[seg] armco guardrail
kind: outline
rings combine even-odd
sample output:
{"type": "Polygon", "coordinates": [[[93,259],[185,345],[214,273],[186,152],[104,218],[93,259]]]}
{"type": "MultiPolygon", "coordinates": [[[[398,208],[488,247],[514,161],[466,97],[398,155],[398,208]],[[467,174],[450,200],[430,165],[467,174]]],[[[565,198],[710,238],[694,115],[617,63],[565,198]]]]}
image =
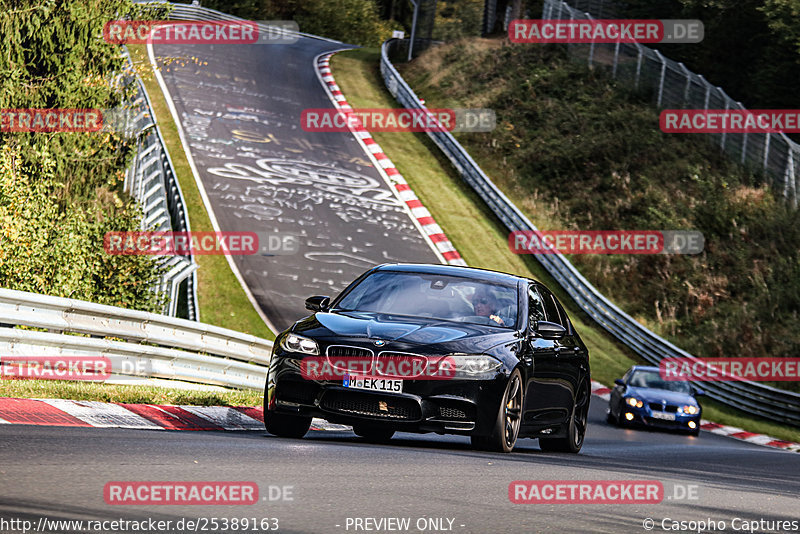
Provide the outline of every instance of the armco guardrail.
{"type": "Polygon", "coordinates": [[[112,373],[119,376],[168,379],[201,384],[259,390],[264,388],[267,368],[273,344],[269,340],[214,326],[178,318],[64,298],[0,288],[0,356],[39,356],[62,355],[106,357],[111,361],[112,373]],[[43,331],[13,328],[16,324],[48,330],[43,331]]]}
{"type": "MultiPolygon", "coordinates": [[[[126,83],[135,83],[137,88],[133,102],[129,104],[131,119],[127,124],[126,131],[131,135],[137,136],[137,153],[125,176],[124,189],[139,202],[143,211],[142,229],[163,232],[187,232],[191,230],[185,208],[185,202],[174,171],[174,166],[166,149],[160,130],[154,120],[151,103],[143,84],[138,78],[128,74],[126,83]]],[[[156,290],[167,295],[164,313],[176,317],[178,309],[179,289],[182,282],[187,279],[187,317],[192,320],[198,320],[196,271],[198,267],[193,256],[173,255],[158,258],[165,270],[156,290]]]]}
{"type": "MultiPolygon", "coordinates": [[[[535,256],[554,279],[560,284],[582,309],[600,325],[650,363],[657,364],[665,357],[688,358],[692,356],[647,329],[612,303],[595,289],[562,254],[541,254],[535,256]]],[[[730,406],[746,410],[768,419],[800,426],[800,395],[752,382],[705,382],[700,384],[710,397],[730,406]]],[[[510,231],[538,229],[525,216],[493,183],[449,132],[427,132],[433,142],[442,150],[463,178],[477,193],[510,231]]],[[[390,49],[397,44],[397,40],[391,39],[382,45],[380,69],[386,86],[393,96],[406,108],[427,109],[395,69],[389,58],[390,49]]]]}

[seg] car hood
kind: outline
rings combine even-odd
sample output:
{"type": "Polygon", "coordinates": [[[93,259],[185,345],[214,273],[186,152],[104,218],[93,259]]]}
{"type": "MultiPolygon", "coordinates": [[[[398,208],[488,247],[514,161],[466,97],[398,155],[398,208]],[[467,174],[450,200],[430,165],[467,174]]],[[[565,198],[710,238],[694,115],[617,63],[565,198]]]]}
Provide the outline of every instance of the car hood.
{"type": "Polygon", "coordinates": [[[403,345],[423,346],[435,344],[440,351],[482,352],[494,346],[515,338],[514,330],[474,324],[365,312],[341,312],[329,313],[319,312],[296,324],[294,329],[296,333],[319,339],[347,339],[382,340],[386,342],[386,350],[403,345]]]}
{"type": "Polygon", "coordinates": [[[645,402],[655,402],[660,403],[665,400],[668,404],[678,405],[679,404],[688,404],[697,405],[696,401],[693,396],[689,394],[660,389],[640,387],[628,387],[625,396],[633,396],[645,402]]]}

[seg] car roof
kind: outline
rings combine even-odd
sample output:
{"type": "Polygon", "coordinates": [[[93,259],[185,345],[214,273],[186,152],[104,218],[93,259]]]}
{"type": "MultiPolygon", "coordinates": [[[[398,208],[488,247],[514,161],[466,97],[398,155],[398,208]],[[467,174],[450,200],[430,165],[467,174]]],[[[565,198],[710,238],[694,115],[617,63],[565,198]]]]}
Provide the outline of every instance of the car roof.
{"type": "Polygon", "coordinates": [[[630,370],[633,371],[639,370],[648,371],[660,372],[660,368],[656,366],[637,365],[633,365],[630,370]]]}
{"type": "Polygon", "coordinates": [[[477,280],[496,282],[515,285],[520,281],[534,282],[535,280],[496,271],[469,267],[437,264],[393,263],[388,263],[378,266],[373,270],[378,271],[411,272],[417,273],[446,275],[473,278],[477,280]]]}

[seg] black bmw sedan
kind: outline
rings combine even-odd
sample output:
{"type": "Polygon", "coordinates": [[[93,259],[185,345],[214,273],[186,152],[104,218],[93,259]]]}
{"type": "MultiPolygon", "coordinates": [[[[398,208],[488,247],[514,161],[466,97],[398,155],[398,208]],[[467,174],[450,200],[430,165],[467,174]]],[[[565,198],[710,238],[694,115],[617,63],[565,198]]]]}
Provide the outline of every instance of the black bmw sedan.
{"type": "Polygon", "coordinates": [[[308,431],[313,417],[351,426],[356,434],[372,441],[389,440],[396,431],[422,433],[429,432],[469,435],[474,448],[510,452],[519,437],[538,438],[542,450],[577,453],[582,448],[590,399],[590,372],[587,349],[555,295],[537,281],[497,272],[457,266],[410,264],[385,264],[366,271],[332,301],[327,296],[308,297],[305,307],[314,312],[277,336],[270,363],[264,401],[264,418],[267,432],[282,437],[301,437],[308,431]]]}

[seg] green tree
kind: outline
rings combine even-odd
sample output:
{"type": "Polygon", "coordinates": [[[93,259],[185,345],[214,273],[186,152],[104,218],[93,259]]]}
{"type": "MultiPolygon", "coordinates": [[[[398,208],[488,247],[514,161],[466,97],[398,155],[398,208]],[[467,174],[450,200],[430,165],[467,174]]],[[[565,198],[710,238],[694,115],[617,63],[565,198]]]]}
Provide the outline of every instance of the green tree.
{"type": "MultiPolygon", "coordinates": [[[[0,32],[4,37],[0,43],[0,108],[94,108],[104,110],[121,106],[131,94],[132,88],[116,82],[126,63],[120,47],[102,40],[102,31],[106,22],[124,17],[141,18],[159,16],[158,12],[136,6],[125,0],[30,0],[18,1],[0,0],[0,32]]],[[[116,171],[125,168],[135,149],[135,141],[114,133],[102,135],[81,133],[16,133],[0,136],[0,142],[12,135],[21,149],[23,161],[36,163],[27,156],[46,147],[46,152],[55,162],[54,179],[64,186],[57,192],[62,203],[80,198],[93,198],[97,187],[115,187],[116,171]]]]}
{"type": "Polygon", "coordinates": [[[438,2],[433,33],[433,39],[448,41],[467,36],[480,36],[482,27],[483,17],[484,0],[451,0],[438,2]]]}
{"type": "Polygon", "coordinates": [[[3,287],[33,292],[93,301],[99,303],[159,312],[164,301],[152,288],[157,282],[160,270],[151,256],[108,255],[103,248],[103,238],[106,232],[137,229],[142,215],[135,203],[125,205],[115,193],[105,191],[111,200],[106,207],[70,204],[62,208],[56,201],[55,189],[60,187],[53,179],[57,166],[43,149],[27,157],[36,160],[36,165],[25,163],[20,148],[11,143],[0,148],[0,276],[3,287]]]}
{"type": "Polygon", "coordinates": [[[377,6],[374,0],[306,0],[297,4],[297,10],[294,17],[303,32],[329,37],[349,43],[370,46],[378,46],[385,40],[391,36],[391,24],[380,19],[377,6]]]}
{"type": "Polygon", "coordinates": [[[800,30],[800,2],[796,0],[669,0],[662,2],[647,0],[622,0],[619,17],[630,18],[679,19],[698,19],[704,22],[705,34],[702,43],[653,45],[671,59],[684,62],[691,70],[703,75],[712,83],[720,86],[733,98],[752,108],[792,109],[798,107],[797,83],[800,78],[800,63],[798,53],[800,30]]]}
{"type": "MultiPolygon", "coordinates": [[[[102,248],[104,232],[138,230],[142,214],[136,203],[122,192],[122,179],[136,149],[136,141],[112,131],[84,133],[0,132],[0,229],[0,283],[3,287],[71,297],[153,311],[160,310],[160,296],[151,290],[160,272],[152,257],[110,256],[102,248]]],[[[103,110],[121,107],[129,99],[133,86],[123,83],[122,75],[126,62],[120,46],[108,43],[101,37],[105,23],[125,17],[136,19],[164,17],[165,8],[138,6],[126,0],[0,0],[0,109],[41,108],[93,108],[103,110]]]]}
{"type": "Polygon", "coordinates": [[[787,42],[791,43],[796,47],[797,55],[796,60],[800,63],[800,0],[766,0],[765,5],[759,9],[763,12],[772,31],[776,35],[787,42]]]}

